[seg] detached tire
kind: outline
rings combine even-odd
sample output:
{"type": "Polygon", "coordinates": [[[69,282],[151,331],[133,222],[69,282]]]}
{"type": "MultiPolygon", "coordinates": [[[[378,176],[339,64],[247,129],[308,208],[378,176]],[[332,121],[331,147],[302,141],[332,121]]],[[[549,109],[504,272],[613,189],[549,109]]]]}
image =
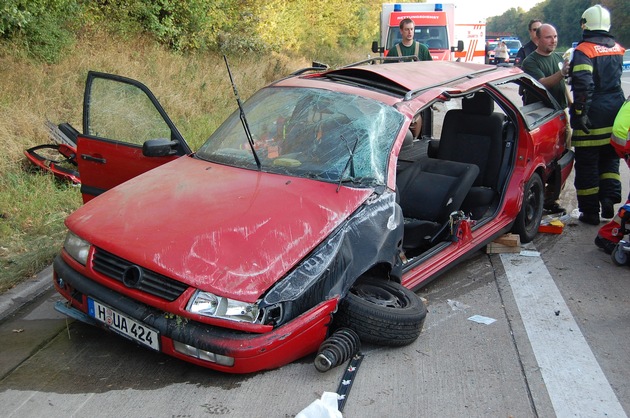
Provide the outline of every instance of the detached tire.
{"type": "Polygon", "coordinates": [[[542,180],[538,174],[533,174],[525,186],[522,206],[513,226],[513,232],[519,234],[521,243],[527,243],[533,240],[537,234],[541,222],[543,210],[544,188],[542,180]]]}
{"type": "Polygon", "coordinates": [[[388,346],[402,346],[410,344],[418,338],[421,332],[427,311],[423,303],[415,293],[395,282],[374,278],[363,278],[352,287],[346,297],[341,300],[339,309],[335,316],[338,326],[344,326],[353,329],[359,336],[362,342],[388,346]]]}

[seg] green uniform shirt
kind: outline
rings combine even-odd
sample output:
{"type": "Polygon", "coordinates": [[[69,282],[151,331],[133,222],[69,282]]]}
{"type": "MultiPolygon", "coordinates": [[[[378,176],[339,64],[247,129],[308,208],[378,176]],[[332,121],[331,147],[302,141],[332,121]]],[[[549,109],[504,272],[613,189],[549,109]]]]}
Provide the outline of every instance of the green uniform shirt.
{"type": "Polygon", "coordinates": [[[432,61],[432,58],[430,54],[427,46],[419,42],[414,41],[411,46],[405,46],[401,43],[396,44],[390,49],[387,56],[390,57],[408,56],[412,56],[416,55],[416,48],[418,48],[418,52],[417,55],[420,61],[432,61]],[[402,54],[399,55],[398,50],[398,46],[402,54]]]}
{"type": "MultiPolygon", "coordinates": [[[[537,80],[548,77],[552,75],[560,70],[559,63],[563,63],[563,58],[559,53],[553,52],[548,56],[544,56],[534,51],[526,57],[521,66],[522,70],[537,80]]],[[[558,102],[562,108],[566,108],[568,104],[566,94],[566,86],[563,78],[559,83],[548,89],[551,94],[558,102]]]]}
{"type": "Polygon", "coordinates": [[[612,131],[611,141],[616,149],[624,151],[622,152],[630,155],[630,95],[619,111],[615,119],[612,131]]]}

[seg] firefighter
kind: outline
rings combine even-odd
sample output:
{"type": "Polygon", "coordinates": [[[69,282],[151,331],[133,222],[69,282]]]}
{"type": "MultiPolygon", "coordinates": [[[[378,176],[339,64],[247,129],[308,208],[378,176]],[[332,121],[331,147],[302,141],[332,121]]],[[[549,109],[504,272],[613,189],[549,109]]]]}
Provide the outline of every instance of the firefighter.
{"type": "Polygon", "coordinates": [[[610,32],[610,12],[599,4],[585,10],[580,21],[583,31],[583,38],[574,51],[569,74],[573,93],[573,103],[570,109],[571,125],[573,129],[572,144],[575,148],[575,185],[581,222],[598,226],[601,203],[601,217],[609,219],[614,216],[614,204],[621,202],[621,186],[619,172],[619,159],[610,143],[610,138],[614,118],[624,101],[624,94],[621,87],[621,80],[624,48],[617,44],[610,32]]]}
{"type": "MultiPolygon", "coordinates": [[[[615,118],[612,133],[610,140],[612,146],[620,157],[630,166],[630,95],[615,118]]],[[[607,254],[611,254],[615,246],[623,237],[623,231],[621,231],[621,216],[629,216],[628,207],[630,204],[630,193],[626,205],[621,207],[615,217],[608,223],[600,228],[595,239],[595,245],[604,250],[607,254]]],[[[629,219],[626,223],[630,224],[629,219]]]]}

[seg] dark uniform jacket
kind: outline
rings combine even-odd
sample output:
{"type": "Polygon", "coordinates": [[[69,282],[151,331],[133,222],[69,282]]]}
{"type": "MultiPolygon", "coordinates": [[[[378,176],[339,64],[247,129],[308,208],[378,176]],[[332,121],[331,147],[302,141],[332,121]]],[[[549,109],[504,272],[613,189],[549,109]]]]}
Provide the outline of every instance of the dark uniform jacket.
{"type": "Polygon", "coordinates": [[[515,66],[516,66],[520,67],[525,58],[537,49],[537,45],[532,41],[530,39],[530,41],[520,48],[517,53],[515,60],[515,66]]]}
{"type": "Polygon", "coordinates": [[[575,146],[596,146],[608,144],[610,137],[615,116],[626,98],[621,87],[621,82],[624,48],[615,42],[614,37],[605,31],[592,31],[584,30],[583,38],[574,51],[570,71],[571,82],[574,102],[571,111],[571,125],[575,129],[571,144],[575,146]],[[588,116],[590,133],[586,134],[576,122],[584,113],[588,116]]]}

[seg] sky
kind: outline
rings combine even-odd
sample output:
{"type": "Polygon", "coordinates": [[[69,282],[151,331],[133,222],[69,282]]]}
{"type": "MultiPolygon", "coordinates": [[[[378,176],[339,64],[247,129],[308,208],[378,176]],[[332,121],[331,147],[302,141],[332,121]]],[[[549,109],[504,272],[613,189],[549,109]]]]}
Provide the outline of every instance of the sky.
{"type": "MultiPolygon", "coordinates": [[[[500,15],[511,8],[515,8],[520,7],[526,11],[538,3],[544,0],[448,0],[443,3],[452,3],[456,5],[456,13],[460,16],[467,16],[467,23],[476,23],[492,16],[500,15]]],[[[458,17],[456,21],[463,22],[458,17]]],[[[427,0],[428,3],[434,0],[427,0]]]]}

